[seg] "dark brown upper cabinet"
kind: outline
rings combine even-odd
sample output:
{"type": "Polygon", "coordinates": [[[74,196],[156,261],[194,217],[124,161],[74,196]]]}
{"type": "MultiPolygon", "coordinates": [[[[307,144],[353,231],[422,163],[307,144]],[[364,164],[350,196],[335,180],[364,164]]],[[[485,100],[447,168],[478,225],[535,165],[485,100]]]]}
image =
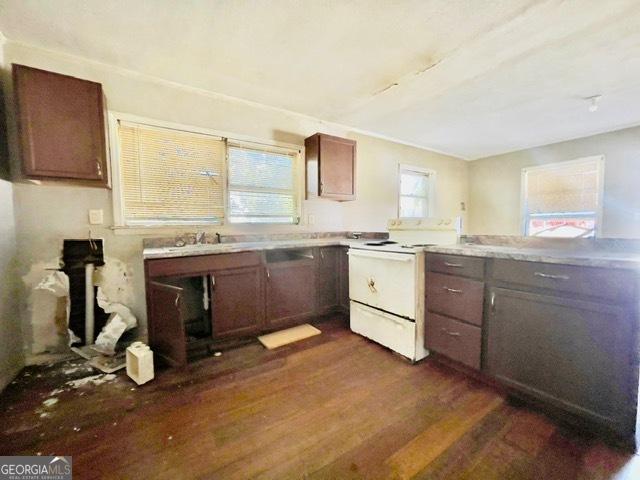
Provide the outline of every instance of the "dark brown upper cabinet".
{"type": "Polygon", "coordinates": [[[307,198],[318,196],[324,198],[342,201],[355,200],[356,196],[356,141],[319,133],[305,139],[307,179],[307,198]]]}
{"type": "Polygon", "coordinates": [[[25,66],[13,64],[13,73],[24,175],[30,178],[74,181],[85,185],[103,187],[108,185],[107,155],[105,133],[105,114],[101,84],[25,66]]]}

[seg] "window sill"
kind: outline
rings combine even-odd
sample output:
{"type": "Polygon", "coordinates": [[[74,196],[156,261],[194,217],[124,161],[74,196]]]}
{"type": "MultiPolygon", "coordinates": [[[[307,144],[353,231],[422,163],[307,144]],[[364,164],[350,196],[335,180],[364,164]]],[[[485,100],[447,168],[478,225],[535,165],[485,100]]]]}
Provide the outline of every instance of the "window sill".
{"type": "Polygon", "coordinates": [[[169,235],[176,234],[182,234],[198,230],[207,231],[213,229],[219,229],[222,224],[218,223],[219,224],[198,224],[166,225],[147,225],[125,226],[111,226],[110,228],[114,233],[116,235],[152,235],[165,234],[169,235]]]}

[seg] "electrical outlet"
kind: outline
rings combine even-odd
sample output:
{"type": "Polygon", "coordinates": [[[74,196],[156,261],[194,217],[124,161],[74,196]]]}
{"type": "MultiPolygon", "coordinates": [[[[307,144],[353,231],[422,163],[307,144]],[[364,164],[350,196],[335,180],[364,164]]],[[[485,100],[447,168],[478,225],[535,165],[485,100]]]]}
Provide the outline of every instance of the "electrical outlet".
{"type": "Polygon", "coordinates": [[[99,225],[103,224],[104,219],[103,216],[103,210],[101,209],[98,209],[94,210],[89,210],[89,223],[92,225],[99,225]]]}
{"type": "Polygon", "coordinates": [[[307,220],[307,224],[310,225],[314,225],[315,223],[315,215],[311,214],[309,214],[307,220]]]}

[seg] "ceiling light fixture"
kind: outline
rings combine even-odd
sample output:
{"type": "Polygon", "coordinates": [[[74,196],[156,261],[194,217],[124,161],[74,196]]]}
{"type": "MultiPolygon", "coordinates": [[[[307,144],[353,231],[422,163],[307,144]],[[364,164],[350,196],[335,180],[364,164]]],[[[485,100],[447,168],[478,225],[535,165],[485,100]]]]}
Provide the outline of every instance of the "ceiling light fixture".
{"type": "Polygon", "coordinates": [[[588,111],[593,113],[598,111],[599,107],[599,103],[602,97],[602,95],[597,95],[585,98],[589,103],[588,111]]]}

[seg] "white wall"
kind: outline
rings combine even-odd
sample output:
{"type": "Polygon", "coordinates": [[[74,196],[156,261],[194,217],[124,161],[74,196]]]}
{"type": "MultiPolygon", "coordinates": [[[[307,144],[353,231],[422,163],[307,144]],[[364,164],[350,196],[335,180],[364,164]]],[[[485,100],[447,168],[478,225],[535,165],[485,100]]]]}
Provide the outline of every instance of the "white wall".
{"type": "Polygon", "coordinates": [[[492,235],[521,235],[521,169],[527,167],[597,155],[605,155],[605,168],[602,237],[611,238],[640,238],[640,126],[617,131],[477,160],[469,163],[469,218],[468,233],[492,235]]]}
{"type": "Polygon", "coordinates": [[[9,383],[22,367],[24,363],[22,352],[22,338],[16,300],[16,277],[15,273],[16,241],[13,202],[13,189],[11,183],[0,179],[0,390],[9,383]]]}
{"type": "MultiPolygon", "coordinates": [[[[22,349],[22,337],[16,292],[17,281],[15,272],[16,260],[16,233],[13,194],[13,185],[2,178],[8,177],[8,161],[6,147],[6,132],[4,120],[4,107],[0,104],[0,391],[4,388],[20,370],[24,364],[22,349]]],[[[0,66],[4,66],[4,54],[5,40],[0,33],[0,66]]]]}
{"type": "MultiPolygon", "coordinates": [[[[436,169],[438,176],[438,215],[459,215],[460,202],[466,201],[466,162],[435,153],[353,133],[343,127],[324,123],[315,119],[196,90],[87,61],[9,42],[6,46],[7,63],[19,63],[84,78],[102,83],[110,110],[171,122],[200,127],[262,139],[303,145],[304,138],[318,131],[356,138],[358,142],[358,197],[356,201],[343,203],[317,199],[303,202],[304,220],[312,213],[315,218],[315,225],[250,227],[244,226],[221,226],[210,229],[224,234],[264,232],[303,231],[386,230],[386,220],[397,215],[397,163],[402,162],[436,169]]],[[[110,227],[113,221],[111,192],[107,190],[59,185],[37,185],[17,182],[14,186],[18,245],[18,274],[26,278],[20,285],[21,313],[26,340],[29,350],[36,344],[32,326],[43,320],[30,295],[31,288],[41,278],[46,266],[51,266],[60,253],[63,238],[86,238],[89,230],[87,215],[89,209],[104,209],[106,225],[91,228],[92,236],[105,239],[105,253],[109,270],[103,283],[112,299],[129,305],[141,320],[144,329],[146,323],[141,234],[116,234],[110,227]]],[[[14,168],[18,167],[19,160],[14,147],[12,154],[14,168]]],[[[43,349],[56,350],[56,345],[44,346],[40,344],[34,353],[43,349]]],[[[167,236],[166,233],[150,232],[149,236],[167,236]]],[[[15,148],[15,130],[12,143],[15,148]]]]}

